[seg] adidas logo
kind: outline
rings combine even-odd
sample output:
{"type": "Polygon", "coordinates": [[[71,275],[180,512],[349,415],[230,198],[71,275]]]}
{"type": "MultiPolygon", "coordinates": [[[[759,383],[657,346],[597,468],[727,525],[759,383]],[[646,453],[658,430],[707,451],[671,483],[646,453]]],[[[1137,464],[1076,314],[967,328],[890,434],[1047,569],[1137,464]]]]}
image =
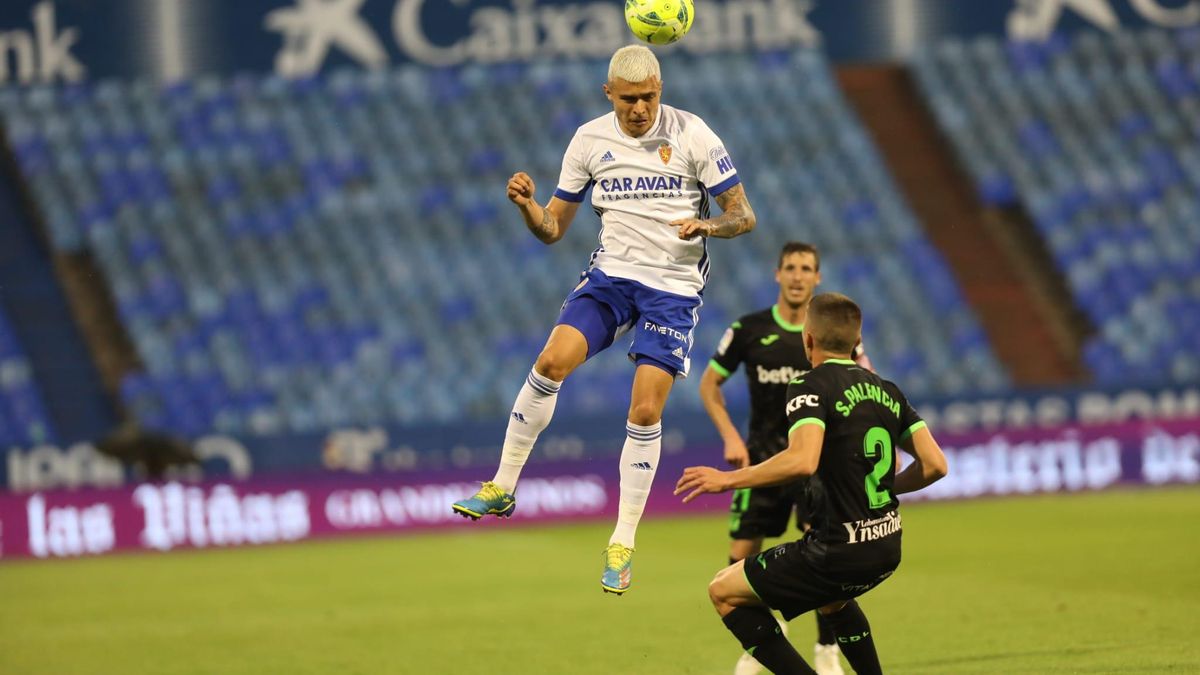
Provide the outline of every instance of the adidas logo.
{"type": "Polygon", "coordinates": [[[600,159],[601,162],[615,161],[615,158],[611,152],[612,151],[606,151],[604,155],[600,159]]]}
{"type": "Polygon", "coordinates": [[[681,359],[685,358],[684,353],[682,347],[678,347],[671,353],[675,356],[681,359]]]}
{"type": "Polygon", "coordinates": [[[648,462],[635,462],[630,465],[632,468],[640,470],[649,471],[653,470],[652,465],[648,462]]]}
{"type": "Polygon", "coordinates": [[[528,424],[524,417],[522,413],[518,412],[511,412],[511,418],[523,424],[528,424]]]}

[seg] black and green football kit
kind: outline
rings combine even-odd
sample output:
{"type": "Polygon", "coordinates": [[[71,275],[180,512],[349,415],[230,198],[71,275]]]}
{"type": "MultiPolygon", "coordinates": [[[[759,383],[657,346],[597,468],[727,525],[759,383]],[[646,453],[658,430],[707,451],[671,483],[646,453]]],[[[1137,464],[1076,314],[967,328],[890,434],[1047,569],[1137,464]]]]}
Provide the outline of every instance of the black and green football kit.
{"type": "MultiPolygon", "coordinates": [[[[749,391],[750,409],[749,431],[746,444],[751,464],[759,464],[787,447],[787,417],[784,411],[789,381],[804,375],[812,367],[804,352],[802,325],[787,324],[775,305],[768,309],[743,316],[727,329],[709,365],[727,379],[743,364],[749,391]]],[[[802,480],[785,486],[736,490],[732,496],[730,534],[733,539],[750,539],[780,536],[786,531],[791,514],[795,509],[798,527],[808,520],[810,482],[802,480]]]]}
{"type": "Polygon", "coordinates": [[[825,435],[816,475],[823,486],[810,518],[811,531],[801,539],[778,546],[745,561],[746,578],[753,590],[767,605],[782,612],[787,619],[836,601],[853,599],[882,582],[898,567],[901,556],[901,521],[894,491],[896,446],[925,424],[896,385],[847,360],[828,360],[788,386],[786,408],[790,432],[808,423],[823,426],[825,435]]]}

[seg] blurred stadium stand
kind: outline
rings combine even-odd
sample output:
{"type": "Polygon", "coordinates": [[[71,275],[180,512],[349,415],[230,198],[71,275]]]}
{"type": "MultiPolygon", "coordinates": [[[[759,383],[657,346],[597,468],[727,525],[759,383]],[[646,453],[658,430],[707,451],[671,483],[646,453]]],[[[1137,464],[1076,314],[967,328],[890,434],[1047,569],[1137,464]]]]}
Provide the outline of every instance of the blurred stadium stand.
{"type": "Polygon", "coordinates": [[[12,445],[27,446],[56,441],[56,435],[46,410],[41,392],[33,376],[32,364],[23,349],[2,307],[0,307],[0,448],[12,445]]]}
{"type": "MultiPolygon", "coordinates": [[[[69,290],[63,286],[61,257],[51,255],[30,219],[18,189],[7,176],[0,183],[0,315],[0,388],[9,391],[7,414],[0,410],[0,424],[22,441],[11,441],[6,447],[69,443],[107,433],[116,422],[112,398],[106,393],[69,301],[69,290]]],[[[6,168],[12,170],[11,158],[6,158],[6,168]]],[[[13,437],[0,432],[0,439],[13,437]]]]}
{"type": "Polygon", "coordinates": [[[969,305],[976,311],[995,353],[1007,369],[1015,387],[1059,386],[1081,381],[1084,372],[1079,363],[1079,338],[1061,308],[1072,305],[1068,293],[1052,284],[1057,278],[1049,261],[1030,261],[1024,253],[1042,248],[1031,227],[1013,228],[999,216],[1012,214],[983,204],[925,103],[915,83],[903,66],[890,64],[840,65],[836,79],[870,134],[897,185],[934,246],[944,256],[969,305]],[[1010,234],[1028,230],[1027,241],[1013,245],[1010,234]]]}
{"type": "Polygon", "coordinates": [[[1083,347],[1083,360],[1099,383],[1111,384],[1144,381],[1196,382],[1200,377],[1200,29],[1171,32],[1156,30],[1128,31],[1109,36],[1088,32],[1053,37],[1045,43],[1004,42],[992,37],[946,41],[921,54],[913,66],[931,107],[985,201],[996,206],[1020,205],[1028,214],[1078,305],[1096,330],[1083,347]]]}
{"type": "MultiPolygon", "coordinates": [[[[599,88],[606,63],[594,61],[434,70],[406,66],[386,71],[340,70],[318,78],[285,81],[275,76],[204,78],[163,89],[141,81],[0,90],[0,110],[7,140],[55,250],[93,255],[144,369],[122,375],[119,400],[145,425],[191,436],[211,430],[252,435],[314,431],[352,424],[440,422],[503,415],[594,244],[595,219],[584,211],[563,243],[545,248],[524,230],[504,196],[503,181],[517,168],[534,175],[541,200],[552,192],[562,152],[577,125],[607,109],[599,88]]],[[[715,261],[692,357],[698,370],[734,317],[772,303],[777,289],[770,273],[780,244],[787,239],[811,240],[822,246],[824,289],[848,292],[865,306],[865,343],[877,366],[915,397],[1004,389],[1009,379],[947,267],[899,196],[875,148],[841,96],[825,58],[815,51],[666,58],[667,103],[702,114],[726,142],[746,181],[761,224],[752,236],[710,246],[715,261]]],[[[606,355],[579,372],[564,390],[559,405],[582,413],[625,409],[630,370],[622,355],[606,355]]],[[[699,408],[696,387],[677,387],[671,405],[699,408]]],[[[957,88],[933,95],[952,104],[957,88]]],[[[991,180],[997,163],[977,162],[991,180]]]]}

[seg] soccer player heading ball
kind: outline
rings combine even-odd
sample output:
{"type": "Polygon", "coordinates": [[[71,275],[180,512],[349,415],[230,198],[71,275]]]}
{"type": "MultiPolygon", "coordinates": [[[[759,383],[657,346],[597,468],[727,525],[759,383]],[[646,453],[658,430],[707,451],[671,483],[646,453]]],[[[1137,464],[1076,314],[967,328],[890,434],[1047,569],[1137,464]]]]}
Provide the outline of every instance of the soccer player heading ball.
{"type": "Polygon", "coordinates": [[[724,623],[747,651],[774,673],[814,673],[781,632],[769,609],[779,610],[786,620],[815,609],[826,617],[848,661],[859,675],[882,673],[867,620],[854,598],[882,583],[897,569],[901,556],[901,522],[896,495],[919,490],[946,475],[948,464],[939,446],[897,386],[859,367],[850,357],[860,340],[861,314],[858,306],[844,295],[830,293],[814,296],[808,308],[803,345],[814,370],[790,382],[786,406],[789,424],[788,448],[760,464],[728,472],[705,467],[689,467],[678,481],[675,492],[688,501],[703,493],[785,484],[804,476],[818,476],[824,488],[824,501],[813,509],[811,530],[802,538],[733,564],[719,572],[709,587],[710,598],[724,623]],[[894,449],[898,447],[915,458],[899,475],[894,472],[894,449]]]}
{"type": "Polygon", "coordinates": [[[604,91],[614,110],[581,126],[566,150],[556,191],[544,208],[536,202],[534,181],[521,171],[510,178],[506,190],[532,234],[547,245],[562,239],[590,187],[591,203],[601,220],[600,243],[579,283],[567,297],[556,324],[516,400],[509,418],[498,472],[473,496],[455,503],[453,510],[474,520],[489,514],[508,517],[516,507],[515,493],[519,475],[540,432],[549,424],[562,381],[577,367],[627,333],[633,333],[629,356],[635,366],[625,442],[620,457],[620,497],[617,524],[606,549],[601,588],[619,594],[629,589],[635,534],[658,464],[661,446],[661,414],[675,379],[688,375],[693,333],[708,272],[707,238],[732,238],[753,230],[756,220],[732,161],[719,139],[698,116],[661,104],[662,81],[658,59],[643,45],[619,48],[611,59],[604,91]],[[709,218],[710,197],[722,208],[721,216],[709,218]]]}

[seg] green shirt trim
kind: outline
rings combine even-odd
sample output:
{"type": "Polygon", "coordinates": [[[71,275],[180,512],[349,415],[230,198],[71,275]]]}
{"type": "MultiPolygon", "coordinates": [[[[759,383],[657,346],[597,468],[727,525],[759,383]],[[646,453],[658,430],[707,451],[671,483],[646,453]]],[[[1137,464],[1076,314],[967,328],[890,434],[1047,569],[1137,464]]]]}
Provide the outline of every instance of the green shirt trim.
{"type": "Polygon", "coordinates": [[[722,377],[727,378],[731,377],[731,372],[722,366],[714,359],[710,359],[708,365],[715,371],[719,373],[722,377]]]}
{"type": "Polygon", "coordinates": [[[912,425],[901,435],[900,440],[903,441],[910,437],[917,431],[928,426],[925,421],[921,420],[912,425]]]}
{"type": "Polygon", "coordinates": [[[802,324],[793,324],[789,323],[783,319],[778,309],[778,305],[774,304],[771,309],[772,316],[778,325],[786,331],[796,333],[803,331],[804,325],[802,324]]]}
{"type": "Polygon", "coordinates": [[[827,359],[823,362],[828,363],[846,365],[857,365],[857,363],[850,359],[827,359]]]}
{"type": "Polygon", "coordinates": [[[818,418],[812,417],[807,417],[799,420],[791,426],[788,432],[789,437],[798,427],[808,424],[814,424],[818,425],[823,429],[827,428],[824,421],[818,418]]]}

